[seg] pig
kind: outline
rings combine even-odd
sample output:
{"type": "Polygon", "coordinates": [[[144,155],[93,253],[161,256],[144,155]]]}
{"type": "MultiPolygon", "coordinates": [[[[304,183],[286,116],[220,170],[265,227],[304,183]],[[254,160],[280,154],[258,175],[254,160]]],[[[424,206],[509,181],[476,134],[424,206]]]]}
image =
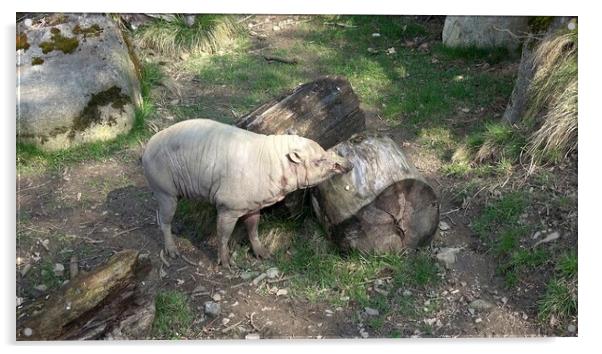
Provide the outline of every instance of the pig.
{"type": "Polygon", "coordinates": [[[145,177],[159,205],[158,220],[164,239],[164,247],[167,254],[174,258],[180,255],[171,233],[171,224],[176,208],[178,198],[205,199],[217,208],[218,264],[231,268],[228,242],[236,222],[243,219],[253,251],[258,258],[269,258],[270,254],[258,239],[258,225],[261,209],[282,200],[287,194],[296,190],[313,186],[336,175],[349,172],[353,167],[348,160],[330,151],[325,151],[317,142],[295,135],[262,135],[207,119],[191,119],[173,125],[155,134],[147,143],[142,159],[145,177]]]}

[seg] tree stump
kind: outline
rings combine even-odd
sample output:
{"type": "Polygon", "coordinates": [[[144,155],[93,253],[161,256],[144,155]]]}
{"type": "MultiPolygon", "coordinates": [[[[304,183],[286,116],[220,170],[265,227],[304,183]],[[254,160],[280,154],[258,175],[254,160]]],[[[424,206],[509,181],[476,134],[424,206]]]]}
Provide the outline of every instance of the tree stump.
{"type": "Polygon", "coordinates": [[[329,234],[344,251],[356,249],[362,252],[373,253],[396,252],[408,248],[415,248],[429,244],[438,229],[439,219],[439,200],[434,190],[405,156],[397,144],[390,137],[374,134],[359,134],[333,148],[338,154],[349,159],[355,168],[347,174],[336,176],[312,189],[312,205],[318,218],[329,234]]]}
{"type": "Polygon", "coordinates": [[[155,309],[153,291],[149,291],[142,281],[148,274],[152,268],[149,257],[140,257],[137,251],[129,250],[114,254],[105,265],[92,272],[78,275],[52,295],[49,300],[41,299],[32,305],[37,311],[29,318],[17,326],[17,340],[51,340],[122,339],[141,339],[147,336],[153,322],[155,309]]]}
{"type": "MultiPolygon", "coordinates": [[[[358,133],[365,130],[365,117],[363,112],[360,108],[360,103],[349,82],[345,78],[336,76],[323,76],[312,82],[301,85],[288,94],[272,100],[264,104],[252,112],[242,117],[235,123],[237,127],[265,135],[286,134],[292,134],[301,136],[315,141],[326,150],[358,133]]],[[[301,212],[304,199],[305,191],[298,191],[288,195],[283,202],[290,214],[295,215],[301,212]]]]}

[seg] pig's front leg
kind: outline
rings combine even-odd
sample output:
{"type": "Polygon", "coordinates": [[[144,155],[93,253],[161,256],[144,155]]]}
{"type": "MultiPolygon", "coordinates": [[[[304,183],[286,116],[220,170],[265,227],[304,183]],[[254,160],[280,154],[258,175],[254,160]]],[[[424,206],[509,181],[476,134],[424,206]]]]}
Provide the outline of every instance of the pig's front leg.
{"type": "Polygon", "coordinates": [[[217,220],[217,234],[219,242],[218,251],[218,263],[225,267],[229,268],[233,265],[230,261],[230,257],[228,244],[229,240],[239,216],[225,211],[218,211],[217,220]]]}
{"type": "Polygon", "coordinates": [[[260,213],[261,212],[257,211],[246,215],[242,217],[245,224],[253,251],[258,258],[266,259],[270,257],[270,253],[261,243],[258,237],[258,225],[260,218],[260,213]]]}

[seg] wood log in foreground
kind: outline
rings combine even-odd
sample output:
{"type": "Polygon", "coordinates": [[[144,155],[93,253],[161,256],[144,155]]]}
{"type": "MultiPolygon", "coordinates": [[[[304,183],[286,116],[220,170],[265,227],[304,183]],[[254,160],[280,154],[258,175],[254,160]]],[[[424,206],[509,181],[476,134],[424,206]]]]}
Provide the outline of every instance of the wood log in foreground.
{"type": "Polygon", "coordinates": [[[389,137],[373,134],[361,133],[331,148],[354,163],[354,170],[344,175],[336,176],[312,189],[312,203],[314,210],[322,224],[343,250],[357,249],[362,252],[375,253],[400,251],[406,248],[415,248],[429,244],[437,230],[439,222],[439,200],[434,190],[405,156],[399,146],[389,137]]]}
{"type": "Polygon", "coordinates": [[[148,274],[152,268],[149,257],[140,257],[138,251],[128,250],[113,255],[106,264],[89,273],[78,275],[67,284],[51,295],[49,300],[42,299],[32,306],[40,309],[34,315],[17,326],[17,340],[67,340],[106,339],[141,339],[146,337],[154,319],[154,294],[142,281],[148,274]]]}
{"type": "MultiPolygon", "coordinates": [[[[350,84],[345,78],[336,76],[323,76],[312,82],[298,86],[292,92],[264,104],[252,112],[240,118],[235,124],[238,127],[261,134],[271,135],[278,134],[292,134],[301,136],[315,141],[326,150],[356,134],[365,130],[365,116],[359,105],[359,101],[350,84]]],[[[305,191],[297,191],[288,195],[282,203],[293,217],[301,213],[304,199],[305,191]]]]}

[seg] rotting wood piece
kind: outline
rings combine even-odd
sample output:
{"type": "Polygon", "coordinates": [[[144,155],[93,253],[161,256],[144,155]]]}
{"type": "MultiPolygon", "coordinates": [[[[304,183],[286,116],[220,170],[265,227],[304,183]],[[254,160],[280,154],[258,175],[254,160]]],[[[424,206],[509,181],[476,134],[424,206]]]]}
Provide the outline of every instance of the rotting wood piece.
{"type": "Polygon", "coordinates": [[[50,300],[40,299],[34,308],[41,308],[39,312],[17,325],[17,340],[62,340],[103,339],[107,338],[120,339],[141,339],[147,335],[154,318],[154,290],[143,281],[152,269],[150,259],[139,255],[138,251],[128,250],[116,254],[110,258],[106,264],[89,273],[81,273],[56,292],[50,295],[50,300]]]}

